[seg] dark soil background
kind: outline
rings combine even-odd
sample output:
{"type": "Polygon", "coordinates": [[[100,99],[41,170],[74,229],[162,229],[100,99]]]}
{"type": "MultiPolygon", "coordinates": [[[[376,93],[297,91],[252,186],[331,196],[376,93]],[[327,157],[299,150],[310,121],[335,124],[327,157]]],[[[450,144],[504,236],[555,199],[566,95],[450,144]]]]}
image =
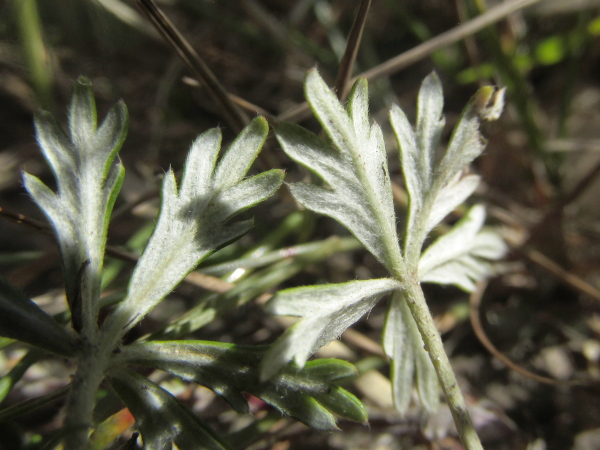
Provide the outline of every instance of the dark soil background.
{"type": "MultiPolygon", "coordinates": [[[[473,168],[484,180],[473,201],[487,203],[490,223],[499,227],[512,247],[497,277],[490,281],[480,300],[453,288],[426,287],[427,297],[466,395],[486,449],[600,449],[600,165],[600,1],[579,1],[545,0],[457,43],[451,43],[405,68],[370,83],[372,114],[385,131],[393,180],[402,188],[396,148],[386,118],[391,103],[398,103],[413,120],[417,91],[423,77],[435,69],[444,83],[448,136],[463,106],[481,84],[508,85],[508,105],[501,119],[484,127],[490,144],[473,168]],[[510,368],[498,358],[503,356],[520,368],[548,379],[545,383],[510,368]],[[481,329],[475,334],[470,313],[480,319],[481,329]],[[491,352],[482,342],[484,333],[496,349],[491,352]]],[[[101,117],[120,98],[130,110],[129,135],[120,153],[127,172],[110,231],[110,245],[123,246],[136,231],[153,222],[161,176],[169,166],[180,169],[193,138],[210,127],[221,127],[228,142],[235,134],[205,90],[131,0],[69,0],[36,2],[45,49],[39,59],[27,55],[22,21],[33,13],[19,14],[21,0],[0,2],[0,208],[38,220],[45,220],[21,186],[22,169],[52,183],[51,176],[35,143],[32,116],[42,106],[64,120],[73,81],[82,74],[92,80],[101,117]],[[43,66],[43,80],[36,84],[34,62],[43,66]]],[[[359,2],[338,0],[163,0],[159,4],[228,91],[276,116],[303,102],[302,83],[305,71],[315,66],[332,86],[340,57],[359,2]]],[[[332,350],[334,356],[355,362],[363,374],[350,388],[366,403],[370,414],[370,427],[342,422],[338,433],[317,432],[289,419],[281,419],[245,447],[259,449],[460,449],[448,411],[426,418],[417,404],[407,418],[400,417],[391,407],[387,364],[378,345],[385,312],[384,301],[332,350]]],[[[364,72],[475,16],[477,3],[469,0],[375,0],[371,7],[354,74],[364,72]]],[[[0,273],[53,313],[64,309],[60,265],[52,237],[5,217],[0,222],[0,273]]],[[[284,327],[262,311],[261,301],[251,301],[192,334],[194,338],[240,343],[270,343],[284,327]]],[[[286,280],[280,287],[356,279],[382,273],[382,269],[363,251],[335,253],[286,280]]],[[[60,427],[59,401],[8,424],[0,424],[0,449],[37,448],[60,427]]],[[[252,417],[239,417],[206,389],[174,386],[195,410],[225,434],[236,431],[269,413],[259,401],[252,417]]],[[[62,361],[44,359],[30,367],[0,408],[44,394],[66,384],[72,369],[62,361]]],[[[285,188],[254,213],[256,228],[229,252],[236,257],[263,240],[297,207],[285,188]]],[[[184,285],[134,332],[132,339],[147,333],[192,305],[206,291],[196,286],[184,285]]],[[[319,216],[278,244],[278,248],[348,234],[331,220],[319,216]]],[[[270,139],[257,168],[286,168],[286,182],[306,177],[270,139]]],[[[20,347],[10,346],[0,354],[0,374],[6,373],[24,354],[20,347]]],[[[124,264],[110,289],[123,290],[132,266],[124,264]]],[[[314,118],[300,122],[318,133],[314,118]]],[[[131,430],[112,448],[123,448],[131,430]]]]}

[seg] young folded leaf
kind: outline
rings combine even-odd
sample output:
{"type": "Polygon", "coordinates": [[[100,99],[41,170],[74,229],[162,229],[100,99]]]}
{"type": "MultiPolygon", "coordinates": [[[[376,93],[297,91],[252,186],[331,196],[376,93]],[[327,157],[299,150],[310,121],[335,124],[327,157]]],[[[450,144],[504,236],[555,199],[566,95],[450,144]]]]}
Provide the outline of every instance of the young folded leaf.
{"type": "Polygon", "coordinates": [[[193,144],[185,166],[180,188],[178,192],[174,174],[170,170],[165,176],[162,190],[161,209],[156,227],[150,240],[132,275],[126,298],[119,304],[109,318],[104,331],[107,336],[121,335],[137,323],[176,286],[198,264],[216,250],[246,233],[252,225],[252,220],[228,223],[229,219],[272,195],[282,183],[283,170],[271,170],[247,179],[243,179],[261,149],[268,131],[266,120],[259,117],[246,127],[217,164],[222,135],[218,129],[211,130],[199,136],[193,144]]]}
{"type": "Polygon", "coordinates": [[[335,284],[294,288],[279,292],[268,304],[268,310],[275,314],[303,317],[303,319],[288,329],[280,339],[269,350],[262,361],[261,379],[266,380],[273,376],[285,365],[293,359],[298,366],[303,367],[309,357],[324,345],[340,336],[345,330],[369,311],[384,295],[403,287],[398,281],[391,279],[375,279],[335,284]]]}
{"type": "Polygon", "coordinates": [[[96,322],[101,273],[109,218],[123,179],[124,171],[122,165],[114,160],[125,138],[128,121],[127,111],[124,103],[119,102],[110,110],[101,126],[97,128],[96,110],[91,83],[81,76],[75,84],[69,115],[70,136],[66,136],[49,113],[40,113],[35,120],[38,143],[55,176],[57,187],[56,194],[35,176],[24,173],[24,182],[26,189],[51,222],[56,234],[61,254],[65,276],[67,299],[72,310],[73,322],[76,329],[86,326],[93,333],[96,322]]]}
{"type": "Polygon", "coordinates": [[[259,363],[265,352],[266,347],[244,346],[203,341],[155,341],[125,346],[120,354],[115,355],[114,362],[121,364],[143,365],[169,372],[184,379],[192,381],[209,388],[226,399],[235,410],[241,413],[248,413],[248,408],[244,393],[249,393],[265,401],[283,413],[293,417],[316,429],[332,431],[336,429],[336,420],[333,414],[362,423],[366,422],[366,411],[356,397],[337,385],[336,381],[357,375],[355,368],[348,363],[337,360],[320,360],[308,364],[302,369],[290,366],[277,376],[265,383],[259,380],[259,363]]]}
{"type": "Polygon", "coordinates": [[[230,447],[211,429],[205,424],[191,411],[168,392],[145,377],[134,372],[123,370],[113,371],[109,378],[112,387],[134,415],[137,424],[141,432],[144,443],[144,450],[171,450],[175,443],[180,450],[206,449],[222,450],[230,447]]]}

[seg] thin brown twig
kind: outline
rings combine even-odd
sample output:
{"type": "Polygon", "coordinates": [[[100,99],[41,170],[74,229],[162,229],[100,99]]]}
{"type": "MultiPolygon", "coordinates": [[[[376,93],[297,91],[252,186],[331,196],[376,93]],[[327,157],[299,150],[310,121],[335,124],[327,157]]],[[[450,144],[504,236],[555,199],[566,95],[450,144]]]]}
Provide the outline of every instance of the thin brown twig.
{"type": "Polygon", "coordinates": [[[19,225],[23,225],[45,234],[53,235],[52,228],[46,223],[32,219],[22,214],[11,211],[6,209],[7,208],[0,207],[0,216],[1,216],[10,221],[19,225]]]}
{"type": "Polygon", "coordinates": [[[553,275],[565,284],[577,291],[592,298],[595,302],[600,302],[600,291],[596,288],[578,276],[566,270],[536,249],[526,249],[519,252],[522,254],[529,260],[553,275]]]}
{"type": "MultiPolygon", "coordinates": [[[[353,79],[352,83],[357,79],[363,77],[370,81],[392,75],[409,66],[423,59],[439,49],[461,40],[502,19],[511,14],[536,3],[541,0],[514,0],[501,4],[474,18],[469,21],[430,39],[423,43],[365,72],[353,79]]],[[[280,114],[277,119],[281,121],[290,121],[295,122],[305,119],[311,111],[307,103],[301,103],[291,109],[280,114]]]]}
{"type": "MultiPolygon", "coordinates": [[[[210,291],[222,293],[231,289],[234,285],[218,278],[197,272],[190,272],[183,281],[193,285],[210,291]]],[[[23,225],[48,235],[54,235],[52,228],[49,224],[30,218],[22,214],[13,212],[1,207],[0,208],[0,216],[22,226],[23,225]]],[[[138,256],[134,254],[115,246],[106,245],[106,253],[115,258],[128,262],[135,263],[139,260],[138,256]]]]}
{"type": "Polygon", "coordinates": [[[424,58],[440,48],[447,46],[465,38],[500,20],[513,13],[540,1],[541,0],[513,0],[513,1],[502,3],[495,7],[465,23],[443,33],[387,61],[364,73],[359,76],[372,80],[391,75],[408,66],[424,58]]]}
{"type": "Polygon", "coordinates": [[[172,46],[185,63],[206,87],[209,94],[222,111],[225,119],[235,132],[239,133],[249,121],[241,109],[231,100],[227,91],[221,84],[205,62],[200,57],[190,44],[169,20],[156,4],[153,0],[136,0],[136,2],[144,13],[163,36],[172,46]]]}
{"type": "MultiPolygon", "coordinates": [[[[526,259],[554,276],[567,286],[582,294],[587,295],[595,301],[600,302],[600,290],[588,283],[580,277],[568,271],[539,251],[526,246],[526,243],[520,243],[508,242],[514,252],[516,252],[526,259]]],[[[490,212],[494,217],[504,223],[526,229],[523,219],[518,217],[513,213],[504,208],[496,207],[495,209],[491,209],[490,212]]],[[[549,220],[547,215],[544,220],[549,220]]]]}
{"type": "MultiPolygon", "coordinates": [[[[258,113],[267,119],[271,123],[275,122],[275,117],[268,111],[260,106],[257,105],[232,93],[229,93],[229,98],[240,107],[250,113],[254,114],[258,113]]],[[[194,88],[198,88],[202,86],[200,82],[196,79],[191,77],[183,77],[183,83],[188,85],[194,88]]]]}
{"type": "Polygon", "coordinates": [[[485,332],[480,319],[480,310],[481,300],[488,282],[480,282],[475,291],[471,294],[469,299],[470,305],[470,320],[474,331],[478,339],[487,350],[495,357],[505,364],[510,369],[526,377],[545,384],[555,385],[560,384],[565,384],[565,382],[536,374],[518,365],[500,352],[490,340],[485,332]]]}
{"type": "Polygon", "coordinates": [[[335,90],[339,100],[344,100],[347,94],[349,87],[349,82],[357,55],[366,21],[371,3],[371,0],[362,0],[360,4],[347,40],[345,51],[340,62],[340,66],[338,72],[335,83],[335,90]]]}
{"type": "Polygon", "coordinates": [[[538,234],[539,230],[552,220],[558,220],[562,213],[565,207],[574,201],[588,189],[600,174],[600,163],[597,163],[579,182],[569,193],[555,203],[549,211],[532,227],[528,231],[530,236],[520,247],[515,249],[529,260],[553,275],[565,284],[577,291],[592,298],[595,302],[600,302],[600,290],[588,283],[580,277],[566,270],[539,251],[527,247],[533,237],[538,234]]]}

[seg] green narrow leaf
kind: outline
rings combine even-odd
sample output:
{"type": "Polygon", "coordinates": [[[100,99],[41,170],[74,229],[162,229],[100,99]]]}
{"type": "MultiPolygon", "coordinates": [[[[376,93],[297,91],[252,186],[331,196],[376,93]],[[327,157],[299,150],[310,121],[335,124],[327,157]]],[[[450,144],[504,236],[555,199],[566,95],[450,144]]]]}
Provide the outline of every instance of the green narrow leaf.
{"type": "Polygon", "coordinates": [[[477,176],[463,174],[467,165],[484,150],[485,142],[479,130],[481,120],[496,120],[502,111],[504,90],[491,87],[484,87],[475,94],[465,109],[455,128],[447,150],[437,164],[437,157],[444,120],[442,115],[443,101],[442,87],[437,75],[433,72],[423,82],[419,92],[416,130],[414,130],[403,112],[395,105],[390,112],[390,119],[399,147],[405,183],[409,197],[409,206],[405,244],[405,257],[410,264],[416,263],[427,235],[442,219],[473,193],[479,181],[477,176]]]}
{"type": "Polygon", "coordinates": [[[131,371],[119,370],[108,376],[112,387],[134,415],[144,441],[144,449],[149,450],[171,450],[173,444],[177,445],[180,450],[210,449],[219,450],[228,448],[227,444],[210,428],[173,396],[159,386],[143,376],[131,371]]]}
{"type": "Polygon", "coordinates": [[[59,195],[70,196],[69,200],[74,201],[77,186],[76,179],[68,174],[77,172],[77,161],[76,150],[74,146],[60,127],[53,116],[48,112],[42,111],[35,115],[34,123],[35,127],[37,141],[42,151],[44,157],[48,163],[52,171],[57,184],[57,190],[59,195]]]}
{"type": "Polygon", "coordinates": [[[0,405],[17,382],[20,380],[29,367],[37,362],[40,358],[41,352],[34,350],[29,350],[19,361],[14,367],[12,367],[8,373],[0,378],[0,405]]]}
{"type": "Polygon", "coordinates": [[[463,176],[459,174],[446,185],[443,187],[435,199],[425,227],[426,235],[447,216],[451,212],[466,200],[476,189],[480,181],[480,177],[476,175],[469,175],[463,176]]]}
{"type": "Polygon", "coordinates": [[[316,69],[308,70],[305,80],[305,96],[315,116],[321,123],[325,131],[337,149],[341,152],[349,152],[356,144],[356,135],[350,118],[335,95],[325,83],[316,69]]]}
{"type": "Polygon", "coordinates": [[[235,410],[247,414],[248,408],[244,393],[249,393],[265,401],[283,413],[297,419],[314,428],[325,430],[336,430],[336,420],[334,414],[347,419],[365,423],[367,417],[365,409],[356,397],[335,384],[339,380],[356,376],[356,369],[350,364],[342,361],[329,359],[306,363],[304,370],[291,365],[266,382],[260,382],[259,365],[267,347],[243,346],[203,341],[155,341],[126,346],[114,358],[115,363],[122,364],[144,365],[169,372],[186,380],[193,381],[209,388],[226,399],[235,410]]]}
{"type": "Polygon", "coordinates": [[[0,335],[27,343],[42,349],[64,356],[72,356],[75,348],[75,337],[62,328],[54,319],[2,278],[0,278],[0,335]]]}

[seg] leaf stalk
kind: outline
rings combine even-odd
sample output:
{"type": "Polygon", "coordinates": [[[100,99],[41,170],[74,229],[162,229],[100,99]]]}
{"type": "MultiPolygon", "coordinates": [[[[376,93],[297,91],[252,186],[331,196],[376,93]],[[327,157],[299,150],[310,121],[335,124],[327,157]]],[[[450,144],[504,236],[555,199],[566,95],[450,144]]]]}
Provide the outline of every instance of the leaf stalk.
{"type": "MultiPolygon", "coordinates": [[[[436,327],[426,302],[420,283],[415,275],[412,281],[407,283],[403,293],[407,301],[408,306],[414,318],[424,343],[425,349],[428,353],[436,371],[445,398],[454,420],[459,435],[463,444],[467,450],[484,450],[472,421],[466,405],[465,400],[457,381],[449,359],[444,348],[440,334],[436,327]]],[[[403,279],[405,283],[409,280],[403,279]]]]}

